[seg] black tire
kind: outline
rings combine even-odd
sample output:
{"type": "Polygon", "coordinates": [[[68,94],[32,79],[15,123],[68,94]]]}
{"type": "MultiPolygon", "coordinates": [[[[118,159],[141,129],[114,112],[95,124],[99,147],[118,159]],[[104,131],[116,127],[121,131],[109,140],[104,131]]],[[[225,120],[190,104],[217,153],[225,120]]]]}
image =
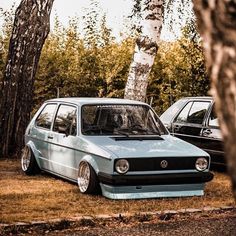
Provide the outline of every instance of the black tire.
{"type": "Polygon", "coordinates": [[[22,152],[21,159],[21,167],[24,173],[28,175],[35,175],[39,173],[40,171],[40,169],[37,163],[33,153],[30,147],[26,146],[25,146],[22,152]]]}
{"type": "Polygon", "coordinates": [[[100,188],[98,178],[94,170],[88,162],[83,161],[79,164],[78,175],[78,184],[80,192],[84,194],[97,194],[100,192],[100,188]]]}

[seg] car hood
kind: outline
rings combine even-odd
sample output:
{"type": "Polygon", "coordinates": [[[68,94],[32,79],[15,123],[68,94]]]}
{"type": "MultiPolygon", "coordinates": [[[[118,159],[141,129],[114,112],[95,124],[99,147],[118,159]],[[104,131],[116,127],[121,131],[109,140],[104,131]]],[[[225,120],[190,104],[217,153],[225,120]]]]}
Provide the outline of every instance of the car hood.
{"type": "Polygon", "coordinates": [[[208,156],[208,154],[204,151],[195,146],[177,138],[170,135],[162,135],[160,140],[146,140],[142,139],[138,140],[132,140],[119,138],[118,140],[113,137],[109,137],[105,136],[101,137],[95,136],[86,137],[87,140],[105,151],[110,153],[112,156],[120,158],[124,157],[128,158],[129,157],[152,157],[159,156],[157,157],[188,156],[208,156]]]}

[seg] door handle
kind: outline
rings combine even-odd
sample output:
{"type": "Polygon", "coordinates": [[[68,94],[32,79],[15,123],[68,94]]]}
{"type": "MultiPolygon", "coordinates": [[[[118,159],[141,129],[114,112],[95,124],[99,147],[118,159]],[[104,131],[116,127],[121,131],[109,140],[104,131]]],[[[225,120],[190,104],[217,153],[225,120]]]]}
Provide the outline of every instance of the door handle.
{"type": "Polygon", "coordinates": [[[177,132],[180,130],[181,126],[177,125],[175,125],[174,128],[174,132],[178,131],[177,132]]]}
{"type": "Polygon", "coordinates": [[[207,129],[203,131],[202,134],[204,136],[208,136],[213,133],[212,132],[210,129],[209,129],[207,129]]]}
{"type": "Polygon", "coordinates": [[[53,139],[53,136],[48,136],[48,139],[53,139]]]}

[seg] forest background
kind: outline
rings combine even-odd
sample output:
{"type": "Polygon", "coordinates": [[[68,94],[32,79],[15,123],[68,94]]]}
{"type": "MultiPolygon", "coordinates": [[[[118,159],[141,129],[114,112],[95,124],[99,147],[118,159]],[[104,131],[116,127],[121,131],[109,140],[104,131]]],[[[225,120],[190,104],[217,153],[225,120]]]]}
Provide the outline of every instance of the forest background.
{"type": "MultiPolygon", "coordinates": [[[[108,27],[105,13],[102,16],[96,1],[91,1],[90,6],[84,14],[82,23],[83,27],[83,35],[80,31],[79,26],[81,23],[77,17],[71,18],[68,25],[64,27],[58,18],[54,18],[54,25],[44,45],[41,56],[35,81],[33,113],[47,99],[58,97],[114,97],[123,98],[125,85],[127,80],[130,65],[133,55],[135,40],[139,31],[138,24],[140,15],[137,12],[134,4],[133,14],[127,20],[126,24],[118,39],[112,33],[112,29],[108,27]]],[[[209,79],[206,72],[201,39],[197,33],[194,18],[192,15],[181,30],[181,36],[174,41],[161,41],[152,71],[150,75],[146,101],[151,104],[159,115],[175,101],[184,96],[203,96],[208,94],[209,88],[209,79]]],[[[1,11],[0,15],[2,22],[2,29],[0,32],[0,84],[3,77],[10,38],[14,19],[15,7],[8,11],[1,11]]],[[[169,28],[171,20],[169,19],[169,28]]]]}

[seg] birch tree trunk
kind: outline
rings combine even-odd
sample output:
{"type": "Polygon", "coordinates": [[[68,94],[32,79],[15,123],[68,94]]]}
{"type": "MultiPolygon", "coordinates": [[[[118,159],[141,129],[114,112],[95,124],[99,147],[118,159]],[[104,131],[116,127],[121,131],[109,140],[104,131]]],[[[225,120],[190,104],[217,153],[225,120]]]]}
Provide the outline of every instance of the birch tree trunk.
{"type": "Polygon", "coordinates": [[[228,166],[228,170],[232,179],[234,196],[236,199],[236,0],[211,0],[207,1],[203,0],[194,0],[194,8],[197,18],[198,25],[203,41],[207,66],[211,80],[212,87],[211,91],[216,103],[217,112],[219,119],[223,138],[225,145],[226,157],[228,166]]]}
{"type": "Polygon", "coordinates": [[[49,24],[50,20],[50,14],[54,0],[22,0],[16,11],[12,33],[9,45],[9,49],[3,82],[2,90],[0,92],[0,157],[15,153],[20,151],[23,145],[24,135],[25,130],[30,118],[30,114],[32,106],[33,92],[33,86],[37,67],[43,45],[46,38],[49,32],[50,28],[49,24]]]}
{"type": "Polygon", "coordinates": [[[136,41],[135,50],[132,63],[131,64],[127,82],[125,89],[125,98],[134,100],[145,101],[148,82],[148,77],[152,67],[158,48],[163,18],[163,0],[145,0],[143,14],[143,19],[141,23],[141,33],[140,37],[136,41]]]}

